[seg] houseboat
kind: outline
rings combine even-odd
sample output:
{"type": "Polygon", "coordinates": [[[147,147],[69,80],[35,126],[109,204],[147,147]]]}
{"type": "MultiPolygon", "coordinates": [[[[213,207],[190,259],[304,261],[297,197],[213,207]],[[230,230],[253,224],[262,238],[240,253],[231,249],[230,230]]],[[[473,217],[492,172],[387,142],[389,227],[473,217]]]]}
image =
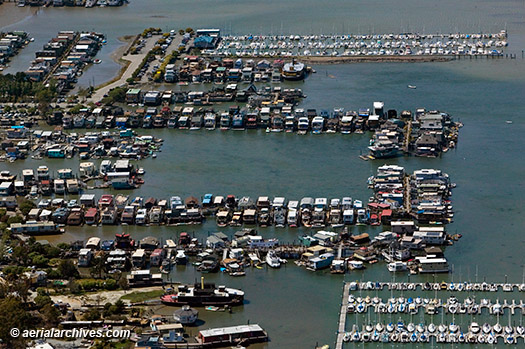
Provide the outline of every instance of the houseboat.
{"type": "Polygon", "coordinates": [[[145,266],[146,262],[146,251],[143,249],[138,249],[132,254],[131,259],[133,267],[141,269],[139,268],[141,268],[145,266]]]}
{"type": "Polygon", "coordinates": [[[316,271],[330,267],[331,264],[334,259],[334,254],[332,253],[325,253],[315,257],[311,258],[308,260],[306,265],[308,270],[316,271]]]}
{"type": "Polygon", "coordinates": [[[312,133],[315,134],[319,134],[323,132],[325,121],[323,117],[321,116],[317,116],[312,119],[312,133]]]}
{"type": "Polygon", "coordinates": [[[230,327],[201,330],[198,337],[199,341],[205,346],[231,346],[240,343],[246,344],[251,343],[268,341],[268,335],[258,324],[249,324],[248,325],[234,326],[230,327]]]}
{"type": "Polygon", "coordinates": [[[216,122],[217,118],[215,113],[211,112],[207,112],[204,118],[204,127],[208,130],[215,130],[216,126],[216,122]]]}
{"type": "Polygon", "coordinates": [[[134,224],[136,206],[132,205],[127,205],[129,206],[125,206],[122,212],[121,217],[121,222],[124,224],[134,224]]]}
{"type": "Polygon", "coordinates": [[[388,263],[387,268],[390,272],[399,272],[406,271],[408,270],[407,265],[406,263],[399,261],[393,261],[395,262],[388,263]]]}
{"type": "Polygon", "coordinates": [[[219,122],[221,131],[222,130],[226,130],[230,129],[231,123],[231,117],[229,113],[225,112],[220,114],[220,120],[219,122]]]}
{"type": "Polygon", "coordinates": [[[107,207],[102,210],[101,217],[101,223],[104,225],[111,225],[116,223],[117,219],[117,209],[113,207],[107,207]]]}
{"type": "Polygon", "coordinates": [[[282,68],[282,72],[281,72],[283,79],[288,80],[302,80],[305,78],[306,74],[306,67],[303,63],[292,60],[292,62],[285,63],[283,67],[282,68]]]}
{"type": "Polygon", "coordinates": [[[201,113],[197,113],[191,117],[190,126],[190,130],[198,130],[202,128],[203,122],[203,116],[201,113]]]}
{"type": "Polygon", "coordinates": [[[59,229],[55,223],[49,222],[41,222],[29,221],[25,223],[12,223],[9,228],[12,234],[38,235],[45,235],[58,234],[63,232],[63,230],[59,229]]]}
{"type": "Polygon", "coordinates": [[[220,227],[225,227],[230,223],[232,216],[231,212],[228,210],[222,210],[218,212],[216,216],[217,225],[220,227]]]}
{"type": "Polygon", "coordinates": [[[438,258],[434,256],[428,256],[424,257],[415,257],[418,264],[418,271],[421,273],[449,273],[449,266],[446,258],[438,258]]]}
{"type": "Polygon", "coordinates": [[[135,247],[135,242],[132,238],[131,240],[130,234],[126,233],[119,233],[115,234],[115,248],[127,250],[132,249],[135,247]]]}
{"type": "Polygon", "coordinates": [[[65,192],[65,181],[62,179],[55,179],[54,182],[54,190],[55,194],[63,195],[65,192]]]}
{"type": "Polygon", "coordinates": [[[138,209],[135,218],[135,224],[140,225],[142,225],[147,224],[148,220],[148,210],[145,208],[141,208],[143,209],[138,209]]]}
{"type": "Polygon", "coordinates": [[[305,134],[309,131],[310,127],[310,122],[308,117],[304,116],[298,119],[297,129],[297,133],[300,135],[304,135],[305,134]]]}
{"type": "Polygon", "coordinates": [[[84,217],[85,223],[89,225],[94,225],[98,224],[100,220],[99,215],[98,209],[96,208],[92,207],[88,209],[84,217]]]}
{"type": "Polygon", "coordinates": [[[74,226],[78,226],[82,224],[83,222],[83,212],[81,208],[77,207],[72,209],[67,219],[67,225],[74,226]]]}
{"type": "Polygon", "coordinates": [[[93,253],[91,249],[85,248],[86,249],[81,249],[79,252],[78,263],[78,267],[89,267],[91,263],[91,261],[93,257],[93,253]]]}
{"type": "Polygon", "coordinates": [[[298,215],[298,211],[295,209],[289,209],[288,211],[286,220],[289,227],[294,228],[294,227],[298,227],[299,218],[298,215]]]}
{"type": "Polygon", "coordinates": [[[77,179],[68,179],[66,180],[66,184],[67,192],[70,194],[78,194],[79,190],[80,190],[79,183],[77,179]]]}

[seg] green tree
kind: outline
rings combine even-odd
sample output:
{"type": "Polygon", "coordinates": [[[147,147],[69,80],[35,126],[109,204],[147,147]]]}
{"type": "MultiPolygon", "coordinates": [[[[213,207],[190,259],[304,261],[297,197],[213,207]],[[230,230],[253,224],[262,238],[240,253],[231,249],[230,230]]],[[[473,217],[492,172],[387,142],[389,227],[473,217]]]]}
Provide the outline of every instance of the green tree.
{"type": "Polygon", "coordinates": [[[3,299],[0,299],[0,337],[3,341],[4,346],[7,348],[25,348],[25,339],[21,336],[15,338],[10,335],[10,330],[13,328],[17,328],[22,331],[32,328],[34,324],[32,316],[26,310],[21,300],[13,296],[9,296],[3,299]]]}
{"type": "Polygon", "coordinates": [[[101,257],[95,257],[92,262],[92,266],[90,269],[90,275],[93,277],[98,277],[100,280],[102,277],[102,275],[104,271],[105,266],[105,262],[103,258],[101,257]]]}
{"type": "Polygon", "coordinates": [[[16,245],[13,249],[12,257],[15,262],[17,262],[18,265],[27,266],[31,260],[29,256],[29,250],[28,246],[24,244],[16,245]]]}
{"type": "Polygon", "coordinates": [[[90,309],[87,313],[84,314],[83,319],[86,321],[96,321],[101,319],[101,314],[99,310],[95,308],[92,308],[94,309],[90,309]]]}
{"type": "Polygon", "coordinates": [[[84,106],[80,104],[75,105],[74,107],[70,108],[69,112],[74,115],[79,114],[81,109],[85,107],[84,106]]]}
{"type": "Polygon", "coordinates": [[[36,205],[33,201],[29,200],[23,200],[25,201],[21,202],[19,206],[20,210],[24,216],[27,216],[30,210],[36,207],[36,205]]]}
{"type": "Polygon", "coordinates": [[[71,247],[71,245],[67,243],[63,242],[62,242],[58,244],[57,243],[57,248],[61,249],[62,250],[69,250],[71,247]]]}
{"type": "Polygon", "coordinates": [[[39,268],[42,268],[47,266],[49,262],[49,259],[42,255],[37,253],[32,253],[30,254],[31,258],[31,264],[39,268]]]}
{"type": "Polygon", "coordinates": [[[77,294],[81,292],[81,288],[77,281],[73,279],[70,279],[68,285],[69,291],[74,294],[77,294]]]}
{"type": "Polygon", "coordinates": [[[14,223],[22,223],[24,222],[24,218],[21,216],[17,215],[15,216],[9,217],[7,221],[7,224],[10,225],[14,223]]]}
{"type": "Polygon", "coordinates": [[[49,303],[45,305],[40,309],[40,314],[45,327],[49,328],[54,327],[56,327],[60,322],[60,311],[54,306],[50,303],[49,303]]]}
{"type": "Polygon", "coordinates": [[[118,286],[123,290],[127,290],[129,289],[129,285],[128,281],[126,277],[121,277],[118,282],[118,286]]]}
{"type": "Polygon", "coordinates": [[[57,268],[57,270],[61,276],[62,278],[67,279],[72,278],[76,278],[80,275],[78,270],[74,263],[70,260],[65,259],[61,261],[57,268]]]}
{"type": "Polygon", "coordinates": [[[53,304],[53,302],[50,296],[48,295],[37,295],[34,300],[35,304],[39,309],[44,307],[44,306],[49,304],[53,304]]]}

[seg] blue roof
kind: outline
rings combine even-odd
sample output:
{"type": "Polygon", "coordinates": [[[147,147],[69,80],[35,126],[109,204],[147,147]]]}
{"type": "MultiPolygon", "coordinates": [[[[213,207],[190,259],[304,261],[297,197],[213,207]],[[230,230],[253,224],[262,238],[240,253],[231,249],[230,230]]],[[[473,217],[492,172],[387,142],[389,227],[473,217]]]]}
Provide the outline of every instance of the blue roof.
{"type": "Polygon", "coordinates": [[[213,37],[204,35],[202,36],[197,37],[194,41],[195,44],[202,42],[208,43],[212,43],[213,41],[213,37]]]}
{"type": "Polygon", "coordinates": [[[12,129],[23,129],[26,127],[24,126],[11,126],[12,129]]]}

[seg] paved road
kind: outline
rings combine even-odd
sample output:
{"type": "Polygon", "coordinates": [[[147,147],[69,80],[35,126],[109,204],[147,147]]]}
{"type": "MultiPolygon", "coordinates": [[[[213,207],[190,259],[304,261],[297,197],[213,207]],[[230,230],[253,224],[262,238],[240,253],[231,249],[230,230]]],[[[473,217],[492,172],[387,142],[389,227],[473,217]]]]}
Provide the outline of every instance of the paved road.
{"type": "Polygon", "coordinates": [[[131,62],[119,80],[118,80],[95,91],[95,93],[88,100],[95,102],[99,102],[108,91],[121,85],[125,83],[127,79],[131,77],[133,73],[139,66],[142,61],[148,52],[154,47],[155,43],[160,37],[158,36],[153,36],[146,39],[146,45],[142,49],[140,54],[123,56],[122,59],[126,60],[131,62]]]}
{"type": "MultiPolygon", "coordinates": [[[[156,35],[147,39],[146,45],[142,49],[140,54],[123,56],[122,59],[126,60],[131,62],[126,70],[120,79],[110,84],[95,91],[95,92],[89,100],[96,102],[100,101],[106,93],[107,93],[112,89],[126,83],[126,80],[131,77],[133,73],[139,66],[145,56],[154,46],[156,41],[162,37],[157,35],[156,35]]],[[[172,41],[166,51],[168,55],[172,50],[177,50],[179,45],[182,41],[183,36],[177,34],[172,39],[172,41]]],[[[148,74],[144,74],[141,79],[141,83],[148,83],[148,74]]],[[[161,64],[157,59],[150,64],[150,69],[155,63],[161,64]]]]}

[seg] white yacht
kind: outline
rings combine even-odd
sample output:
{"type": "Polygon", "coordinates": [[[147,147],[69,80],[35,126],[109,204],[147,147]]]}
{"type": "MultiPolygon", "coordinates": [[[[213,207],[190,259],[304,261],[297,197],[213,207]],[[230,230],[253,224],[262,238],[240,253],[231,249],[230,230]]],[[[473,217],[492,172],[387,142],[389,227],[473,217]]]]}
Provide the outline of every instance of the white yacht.
{"type": "Polygon", "coordinates": [[[270,267],[275,268],[279,268],[281,264],[281,260],[276,254],[274,250],[271,250],[267,253],[266,258],[266,262],[270,267]]]}
{"type": "Polygon", "coordinates": [[[187,257],[184,250],[180,249],[182,250],[177,250],[175,258],[177,264],[179,264],[183,265],[187,263],[187,257]]]}
{"type": "Polygon", "coordinates": [[[396,261],[388,264],[387,267],[390,272],[398,272],[405,271],[408,269],[406,263],[400,261],[396,261]]]}

